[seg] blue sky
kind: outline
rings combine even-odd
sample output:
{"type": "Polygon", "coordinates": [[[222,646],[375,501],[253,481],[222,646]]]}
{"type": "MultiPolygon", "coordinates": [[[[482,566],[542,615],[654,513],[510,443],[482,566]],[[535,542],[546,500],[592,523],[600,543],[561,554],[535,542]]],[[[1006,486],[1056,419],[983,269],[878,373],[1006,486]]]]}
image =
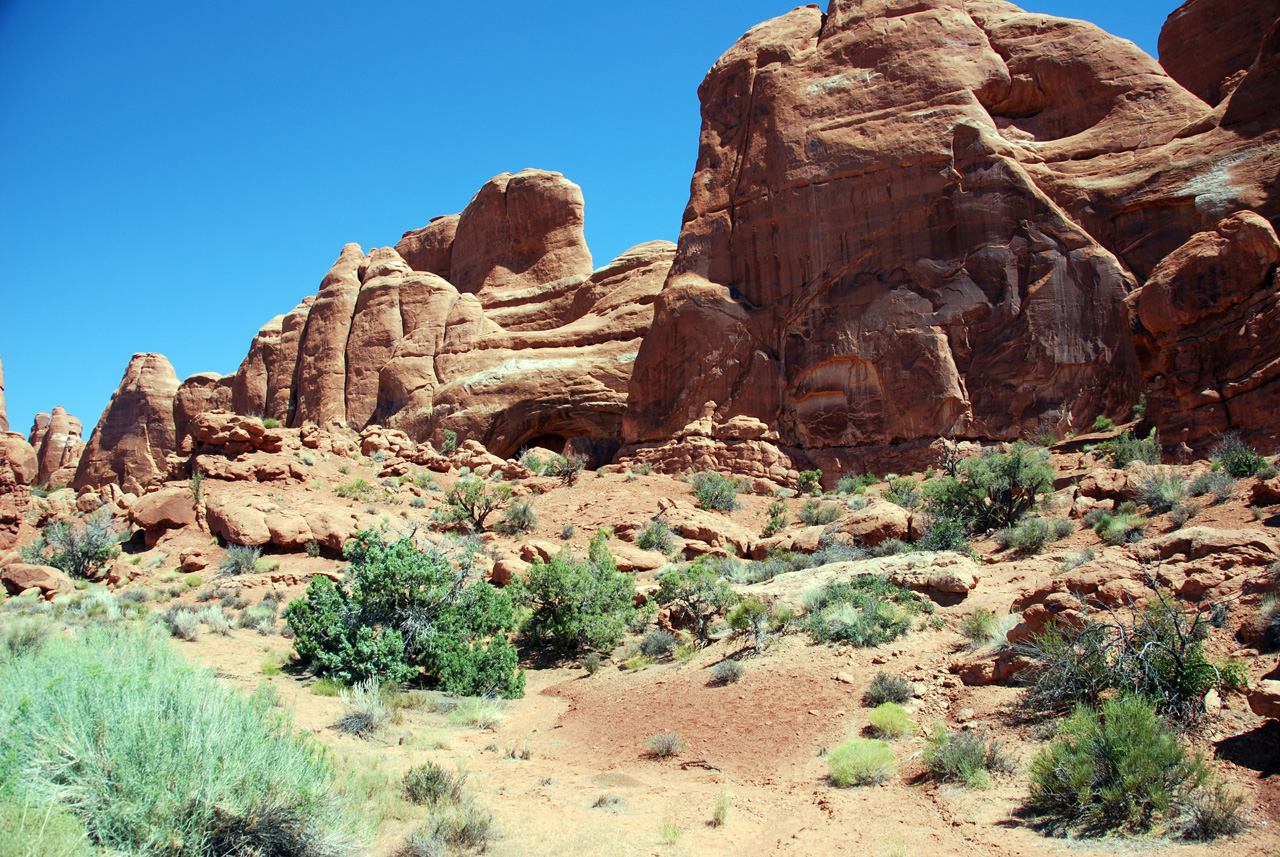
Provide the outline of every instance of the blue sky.
{"type": "MultiPolygon", "coordinates": [[[[497,173],[535,167],[561,171],[585,189],[588,239],[597,266],[640,241],[676,238],[696,154],[699,121],[696,87],[718,56],[752,25],[793,8],[789,2],[669,0],[639,4],[379,2],[341,4],[324,0],[106,3],[75,0],[0,0],[0,259],[0,347],[11,428],[26,433],[35,413],[62,404],[92,429],[134,352],[157,351],[169,357],[181,378],[200,371],[234,372],[259,325],[311,294],[345,242],[382,247],[439,214],[460,211],[483,182],[497,173]]],[[[1154,53],[1160,26],[1178,2],[1027,0],[1025,9],[1088,19],[1154,53]]]]}

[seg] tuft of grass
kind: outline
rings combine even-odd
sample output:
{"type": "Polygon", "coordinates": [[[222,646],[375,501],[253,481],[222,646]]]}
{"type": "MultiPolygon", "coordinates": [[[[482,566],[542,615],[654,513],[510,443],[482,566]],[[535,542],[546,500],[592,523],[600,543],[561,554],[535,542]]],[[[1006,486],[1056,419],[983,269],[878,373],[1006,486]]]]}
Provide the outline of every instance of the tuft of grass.
{"type": "MultiPolygon", "coordinates": [[[[0,665],[0,746],[7,748],[0,767],[6,793],[28,808],[55,805],[79,819],[92,847],[144,857],[217,854],[272,854],[307,857],[348,853],[349,816],[335,784],[335,772],[322,747],[298,731],[265,693],[248,695],[225,688],[207,671],[195,669],[152,631],[118,626],[90,626],[76,634],[50,639],[41,652],[0,665]]],[[[0,838],[11,844],[8,806],[0,838]]],[[[59,853],[43,845],[35,854],[59,853]]]]}
{"type": "Polygon", "coordinates": [[[624,664],[625,669],[629,671],[637,671],[645,669],[652,665],[655,661],[652,657],[644,655],[636,655],[627,659],[624,664]]]}
{"type": "Polygon", "coordinates": [[[711,672],[713,681],[722,685],[736,683],[745,675],[746,667],[740,661],[732,660],[723,660],[714,666],[711,672]]]}
{"type": "Polygon", "coordinates": [[[343,715],[334,726],[339,731],[362,738],[370,738],[391,720],[376,679],[370,679],[340,691],[340,696],[345,706],[343,715]]]}
{"type": "Polygon", "coordinates": [[[421,805],[457,804],[462,800],[468,775],[461,767],[453,773],[433,760],[407,770],[402,780],[402,788],[406,799],[413,803],[421,805]]]}
{"type": "Polygon", "coordinates": [[[574,537],[576,533],[576,529],[575,525],[567,521],[562,527],[560,533],[560,538],[566,541],[574,537]]]}
{"type": "Polygon", "coordinates": [[[310,686],[310,692],[317,696],[326,697],[338,697],[346,686],[331,678],[323,677],[315,680],[310,686]]]}
{"type": "Polygon", "coordinates": [[[654,629],[645,635],[640,645],[640,650],[642,654],[651,658],[661,657],[669,653],[676,645],[676,636],[665,629],[654,629]]]}
{"type": "Polygon", "coordinates": [[[727,823],[728,814],[731,807],[731,797],[726,785],[720,791],[713,806],[712,815],[710,821],[708,822],[709,826],[717,828],[722,827],[727,823]]]}
{"type": "Polygon", "coordinates": [[[1130,544],[1141,540],[1145,534],[1146,519],[1136,513],[1118,512],[1103,512],[1097,517],[1092,529],[1106,542],[1112,545],[1130,544]]]}
{"type": "Polygon", "coordinates": [[[0,857],[88,857],[99,852],[91,847],[84,825],[74,815],[52,802],[36,803],[29,800],[23,803],[12,801],[0,802],[0,857]]]}
{"type": "Polygon", "coordinates": [[[48,621],[40,618],[23,618],[13,622],[5,631],[5,645],[14,660],[38,654],[47,642],[52,626],[48,621]]]}
{"type": "Polygon", "coordinates": [[[872,733],[875,737],[887,740],[894,740],[914,734],[916,727],[905,708],[898,704],[890,702],[881,704],[869,713],[869,720],[872,733]]]}
{"type": "Polygon", "coordinates": [[[985,645],[990,638],[998,623],[998,617],[994,612],[983,608],[979,608],[961,618],[959,631],[973,646],[985,645]]]}
{"type": "Polygon", "coordinates": [[[1194,498],[1212,494],[1216,503],[1225,502],[1235,497],[1238,492],[1238,479],[1223,469],[1202,473],[1191,482],[1188,491],[1194,498]]]}
{"type": "Polygon", "coordinates": [[[732,477],[725,477],[718,473],[708,471],[695,474],[689,479],[698,506],[704,510],[731,511],[741,508],[736,496],[741,490],[740,482],[732,477]]]}
{"type": "Polygon", "coordinates": [[[646,752],[651,758],[660,759],[672,758],[682,752],[686,745],[685,741],[676,731],[661,731],[651,736],[645,743],[646,752]]]}
{"type": "Polygon", "coordinates": [[[486,697],[464,697],[458,701],[457,705],[448,713],[448,719],[456,724],[473,726],[483,730],[489,730],[495,726],[505,717],[506,711],[505,705],[501,699],[486,697]]]}
{"type": "Polygon", "coordinates": [[[1097,432],[1105,432],[1114,430],[1115,424],[1113,420],[1103,415],[1098,415],[1092,425],[1092,431],[1097,432]]]}
{"type": "Polygon", "coordinates": [[[599,653],[595,652],[590,652],[582,659],[582,667],[589,676],[593,676],[599,671],[601,664],[601,657],[599,653]]]}
{"type": "Polygon", "coordinates": [[[696,656],[701,650],[697,644],[693,642],[689,642],[678,646],[673,653],[673,658],[678,662],[684,662],[690,660],[696,656]]]}
{"type": "Polygon", "coordinates": [[[1264,478],[1273,478],[1276,474],[1275,468],[1259,453],[1234,433],[1227,433],[1221,437],[1210,453],[1210,459],[1219,468],[1233,477],[1238,478],[1257,476],[1264,478]]]}
{"type": "Polygon", "coordinates": [[[261,557],[261,551],[257,546],[234,545],[228,545],[225,555],[219,564],[219,572],[225,576],[236,576],[254,572],[261,557]]]}
{"type": "Polygon", "coordinates": [[[497,527],[498,531],[510,535],[515,535],[533,530],[537,525],[538,521],[531,500],[524,499],[522,500],[513,500],[510,505],[504,510],[502,518],[497,527]]]}
{"type": "Polygon", "coordinates": [[[833,503],[822,503],[815,498],[806,501],[798,513],[799,520],[807,526],[825,525],[837,520],[840,516],[841,511],[839,506],[833,503]]]}
{"type": "Polygon", "coordinates": [[[1162,514],[1172,511],[1186,499],[1188,491],[1186,482],[1180,475],[1166,467],[1153,467],[1144,471],[1139,478],[1137,488],[1138,501],[1147,506],[1155,514],[1162,514]]]}
{"type": "Polygon", "coordinates": [[[650,550],[669,555],[675,548],[672,531],[665,521],[655,518],[646,525],[637,540],[637,546],[644,550],[650,550]]]}
{"type": "Polygon", "coordinates": [[[881,671],[873,679],[864,692],[864,701],[871,706],[877,706],[887,703],[904,704],[916,696],[916,689],[914,684],[905,678],[899,675],[881,671]]]}
{"type": "Polygon", "coordinates": [[[891,750],[885,742],[877,739],[866,739],[858,738],[844,742],[830,751],[827,757],[830,781],[835,785],[842,787],[872,785],[881,783],[896,773],[896,764],[891,750]]]}
{"type": "Polygon", "coordinates": [[[930,733],[924,753],[924,761],[929,770],[931,776],[944,782],[957,782],[971,788],[984,788],[990,785],[989,771],[1009,770],[1010,764],[1002,752],[998,741],[988,737],[985,732],[975,730],[950,732],[939,722],[930,733]]]}

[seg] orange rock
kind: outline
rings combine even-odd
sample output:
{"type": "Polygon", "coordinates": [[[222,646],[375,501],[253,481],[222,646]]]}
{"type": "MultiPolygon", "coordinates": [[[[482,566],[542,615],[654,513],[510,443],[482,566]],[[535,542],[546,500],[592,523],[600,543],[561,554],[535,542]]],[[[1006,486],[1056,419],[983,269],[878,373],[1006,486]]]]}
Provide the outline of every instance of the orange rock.
{"type": "Polygon", "coordinates": [[[31,589],[37,589],[45,596],[56,593],[74,590],[74,582],[62,571],[54,567],[24,563],[11,563],[0,571],[0,582],[10,594],[17,595],[31,589]]]}
{"type": "Polygon", "coordinates": [[[191,489],[184,488],[164,488],[141,497],[129,510],[129,516],[133,523],[145,530],[152,530],[176,528],[192,525],[196,522],[195,499],[191,489]]]}
{"type": "Polygon", "coordinates": [[[167,476],[166,456],[177,450],[178,442],[175,433],[173,405],[179,382],[169,361],[161,354],[135,354],[128,365],[120,384],[94,430],[82,455],[72,485],[78,489],[85,486],[99,487],[115,481],[128,493],[141,493],[145,488],[160,484],[167,476]]]}

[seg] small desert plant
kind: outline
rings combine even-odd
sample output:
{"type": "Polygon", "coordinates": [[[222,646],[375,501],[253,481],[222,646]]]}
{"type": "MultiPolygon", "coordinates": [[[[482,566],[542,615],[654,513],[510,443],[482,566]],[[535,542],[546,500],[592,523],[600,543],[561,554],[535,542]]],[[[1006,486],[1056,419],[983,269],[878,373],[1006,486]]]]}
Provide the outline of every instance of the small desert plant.
{"type": "Polygon", "coordinates": [[[920,506],[922,498],[921,482],[906,477],[892,480],[890,484],[890,490],[884,495],[886,500],[908,510],[914,510],[920,506]]]}
{"type": "Polygon", "coordinates": [[[675,548],[670,527],[663,520],[655,518],[646,525],[637,540],[637,544],[641,549],[656,551],[668,555],[675,548]]]}
{"type": "Polygon", "coordinates": [[[75,579],[87,579],[101,573],[120,552],[120,543],[124,533],[116,527],[110,514],[104,510],[71,522],[55,522],[47,525],[33,543],[23,547],[20,552],[25,562],[56,567],[75,579]]]}
{"type": "Polygon", "coordinates": [[[236,545],[228,545],[224,556],[219,565],[219,572],[225,576],[236,576],[254,572],[261,555],[261,550],[257,546],[236,545]]]}
{"type": "Polygon", "coordinates": [[[166,625],[172,635],[188,642],[194,641],[198,638],[201,624],[199,616],[196,612],[182,608],[169,611],[165,618],[166,625]]]}
{"type": "Polygon", "coordinates": [[[1200,758],[1189,755],[1146,699],[1133,696],[1103,701],[1101,712],[1082,705],[1060,725],[1056,739],[1033,759],[1028,772],[1031,785],[1028,807],[1044,819],[1048,827],[1058,833],[1079,832],[1096,836],[1114,831],[1137,832],[1149,830],[1158,820],[1171,825],[1188,805],[1195,791],[1210,780],[1210,772],[1200,758]]]}
{"type": "Polygon", "coordinates": [[[836,490],[837,494],[862,494],[866,488],[879,483],[879,478],[874,474],[866,473],[855,477],[851,476],[843,476],[837,481],[836,490]]]}
{"type": "Polygon", "coordinates": [[[690,480],[697,504],[701,509],[723,511],[732,511],[741,507],[736,497],[741,489],[738,480],[710,471],[695,474],[690,480]]]}
{"type": "Polygon", "coordinates": [[[768,538],[774,535],[785,527],[787,522],[787,506],[780,500],[774,500],[768,508],[768,518],[762,533],[763,537],[768,538]]]}
{"type": "Polygon", "coordinates": [[[441,448],[441,453],[445,456],[452,456],[457,449],[458,443],[458,437],[456,432],[452,430],[446,429],[443,432],[443,440],[441,448]]]}
{"type": "Polygon", "coordinates": [[[896,773],[896,764],[891,750],[883,740],[858,738],[847,741],[837,746],[827,754],[830,782],[839,787],[874,785],[884,781],[896,773]]]}
{"type": "Polygon", "coordinates": [[[29,618],[16,620],[5,631],[5,645],[11,656],[15,659],[38,653],[46,643],[52,626],[48,621],[38,618],[29,618]]]}
{"type": "Polygon", "coordinates": [[[645,747],[649,756],[658,759],[664,759],[676,756],[685,748],[686,742],[676,731],[661,731],[651,736],[645,743],[645,747]]]}
{"type": "Polygon", "coordinates": [[[798,481],[798,489],[801,494],[817,494],[821,492],[821,486],[822,472],[819,468],[814,470],[800,471],[798,481]]]}
{"type": "Polygon", "coordinates": [[[1106,432],[1114,430],[1115,424],[1113,420],[1105,416],[1099,415],[1092,424],[1092,431],[1097,432],[1106,432]]]}
{"type": "Polygon", "coordinates": [[[599,671],[601,664],[601,657],[599,653],[595,652],[590,652],[582,659],[582,665],[588,676],[593,676],[599,671]]]}
{"type": "Polygon", "coordinates": [[[277,418],[271,417],[267,417],[262,420],[263,427],[267,429],[273,429],[279,427],[280,422],[277,418]]]}
{"type": "Polygon", "coordinates": [[[445,501],[432,512],[432,520],[443,527],[484,532],[486,522],[493,513],[506,509],[512,499],[512,486],[503,483],[492,485],[482,478],[471,475],[463,475],[446,495],[445,501]]]}
{"type": "Polygon", "coordinates": [[[721,685],[736,683],[743,677],[747,668],[739,661],[726,659],[713,666],[711,673],[713,681],[721,685]]]}
{"type": "Polygon", "coordinates": [[[1240,478],[1261,475],[1265,478],[1270,478],[1275,475],[1275,468],[1270,465],[1265,458],[1234,433],[1224,434],[1211,451],[1210,457],[1214,464],[1233,477],[1240,478]]]}
{"type": "Polygon", "coordinates": [[[501,699],[488,697],[467,697],[458,701],[457,705],[448,714],[448,719],[457,724],[473,726],[483,730],[490,730],[504,718],[506,713],[506,707],[501,699]]]}
{"type": "Polygon", "coordinates": [[[807,526],[827,525],[840,517],[840,507],[832,503],[822,503],[815,498],[807,500],[798,513],[799,520],[807,526]]]}
{"type": "Polygon", "coordinates": [[[1015,549],[1019,554],[1028,555],[1039,554],[1051,542],[1065,537],[1071,533],[1073,528],[1070,522],[1063,519],[1048,520],[1041,518],[1027,518],[1013,526],[1000,529],[993,536],[1002,549],[1015,549]]]}
{"type": "Polygon", "coordinates": [[[915,725],[911,720],[905,708],[898,704],[890,702],[886,702],[876,707],[868,714],[871,731],[875,737],[887,740],[893,740],[905,737],[915,732],[915,725]]]}
{"type": "Polygon", "coordinates": [[[372,678],[340,691],[340,695],[345,707],[344,713],[335,726],[339,731],[363,738],[370,738],[383,726],[389,722],[390,716],[377,681],[372,678]]]}
{"type": "Polygon", "coordinates": [[[460,769],[453,773],[434,761],[429,761],[424,764],[416,766],[407,771],[402,780],[402,786],[406,799],[415,804],[435,805],[445,803],[457,803],[462,800],[467,777],[466,772],[460,769]]]}
{"type": "Polygon", "coordinates": [[[1139,541],[1143,538],[1147,520],[1135,512],[1117,511],[1113,512],[1103,511],[1094,516],[1092,525],[1096,534],[1109,544],[1114,545],[1130,544],[1139,541]]]}
{"type": "Polygon", "coordinates": [[[1139,439],[1127,429],[1117,437],[1098,445],[1097,452],[1111,459],[1112,465],[1115,469],[1123,469],[1133,461],[1140,461],[1153,465],[1160,464],[1161,449],[1157,433],[1154,428],[1146,439],[1139,439]]]}
{"type": "Polygon", "coordinates": [[[575,536],[576,532],[576,528],[574,524],[567,522],[562,526],[560,533],[560,538],[567,541],[575,536]]]}
{"type": "Polygon", "coordinates": [[[623,665],[626,670],[634,672],[643,670],[653,665],[654,658],[644,655],[635,655],[626,659],[623,665]]]}
{"type": "Polygon", "coordinates": [[[586,460],[584,456],[576,454],[570,454],[566,456],[556,456],[546,469],[547,475],[558,477],[562,485],[570,486],[574,485],[585,468],[586,460]]]}
{"type": "Polygon", "coordinates": [[[1189,486],[1189,493],[1195,497],[1213,494],[1217,504],[1234,498],[1238,491],[1238,479],[1224,470],[1217,470],[1203,473],[1196,477],[1189,486]]]}
{"type": "Polygon", "coordinates": [[[576,558],[567,545],[547,562],[535,561],[515,590],[518,599],[531,609],[523,625],[525,634],[533,643],[548,643],[565,652],[580,648],[609,650],[615,645],[634,616],[634,579],[620,570],[607,546],[607,531],[601,530],[592,538],[586,560],[576,558]]]}
{"type": "Polygon", "coordinates": [[[985,645],[990,638],[998,623],[998,617],[994,612],[983,608],[979,608],[961,618],[959,631],[972,644],[985,645]]]}
{"type": "Polygon", "coordinates": [[[730,795],[727,787],[721,789],[717,797],[713,807],[712,816],[709,822],[709,826],[718,828],[723,826],[727,823],[727,819],[731,805],[730,795]]]}
{"type": "Polygon", "coordinates": [[[1058,563],[1058,567],[1061,572],[1069,571],[1086,563],[1091,562],[1097,558],[1096,552],[1091,548],[1086,548],[1079,551],[1066,554],[1058,563]]]}
{"type": "Polygon", "coordinates": [[[1179,506],[1187,496],[1187,484],[1176,472],[1164,467],[1152,467],[1143,472],[1139,478],[1137,488],[1139,502],[1148,506],[1154,514],[1159,514],[1169,512],[1179,506]]]}
{"type": "Polygon", "coordinates": [[[960,518],[953,516],[929,517],[929,522],[924,535],[916,544],[917,549],[923,551],[965,551],[968,546],[968,533],[964,523],[960,518]]]}
{"type": "Polygon", "coordinates": [[[1010,769],[1010,765],[1001,751],[998,741],[979,730],[949,731],[941,724],[936,724],[929,736],[924,753],[924,761],[932,777],[945,782],[958,782],[972,788],[983,788],[990,784],[989,772],[1010,769]]]}
{"type": "Polygon", "coordinates": [[[834,583],[812,593],[810,609],[803,622],[804,627],[817,642],[844,642],[861,647],[877,646],[895,639],[910,630],[911,616],[926,608],[920,597],[906,588],[888,583],[885,578],[872,575],[862,575],[847,583],[834,583]]]}
{"type": "Polygon", "coordinates": [[[905,678],[899,675],[881,671],[873,679],[864,692],[864,698],[867,705],[876,706],[889,702],[901,705],[911,700],[916,694],[915,685],[905,678]]]}
{"type": "Polygon", "coordinates": [[[640,649],[643,654],[655,658],[668,654],[676,645],[676,637],[669,631],[662,629],[656,629],[647,633],[641,643],[640,649]]]}
{"type": "Polygon", "coordinates": [[[318,540],[313,539],[306,542],[305,547],[305,553],[310,557],[315,558],[320,556],[322,547],[318,540]]]}
{"type": "Polygon", "coordinates": [[[537,525],[537,517],[530,500],[513,500],[510,506],[504,511],[503,516],[497,528],[500,532],[511,535],[527,532],[534,529],[537,525]]]}
{"type": "Polygon", "coordinates": [[[323,677],[315,680],[310,687],[310,692],[318,696],[327,697],[338,697],[345,686],[331,678],[323,677]]]}
{"type": "Polygon", "coordinates": [[[737,603],[738,597],[727,582],[723,580],[710,559],[701,559],[683,570],[668,572],[660,578],[658,591],[653,595],[656,602],[661,605],[676,604],[686,609],[695,619],[697,636],[702,640],[708,640],[711,620],[722,611],[730,608],[737,603]]]}
{"type": "Polygon", "coordinates": [[[224,614],[221,607],[216,604],[203,609],[199,614],[200,620],[208,627],[211,632],[221,635],[229,635],[231,631],[231,623],[224,614]]]}

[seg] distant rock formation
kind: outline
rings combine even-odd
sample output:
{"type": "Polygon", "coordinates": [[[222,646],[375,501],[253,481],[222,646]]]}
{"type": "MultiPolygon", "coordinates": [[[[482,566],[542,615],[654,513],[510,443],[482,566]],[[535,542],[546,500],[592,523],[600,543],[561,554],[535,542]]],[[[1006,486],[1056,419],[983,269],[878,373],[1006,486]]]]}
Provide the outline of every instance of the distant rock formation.
{"type": "Polygon", "coordinates": [[[63,486],[71,483],[86,445],[82,437],[82,423],[78,418],[68,415],[63,407],[55,406],[51,414],[42,413],[36,414],[28,440],[36,455],[38,463],[37,485],[63,486]]]}
{"type": "Polygon", "coordinates": [[[94,430],[81,457],[72,485],[77,489],[117,483],[125,492],[136,494],[165,480],[168,474],[166,457],[177,448],[174,425],[174,401],[179,385],[174,369],[162,354],[138,353],[130,360],[120,384],[94,430]]]}
{"type": "Polygon", "coordinates": [[[9,429],[9,423],[7,415],[4,394],[4,387],[3,364],[0,362],[0,432],[7,432],[9,429]]]}

